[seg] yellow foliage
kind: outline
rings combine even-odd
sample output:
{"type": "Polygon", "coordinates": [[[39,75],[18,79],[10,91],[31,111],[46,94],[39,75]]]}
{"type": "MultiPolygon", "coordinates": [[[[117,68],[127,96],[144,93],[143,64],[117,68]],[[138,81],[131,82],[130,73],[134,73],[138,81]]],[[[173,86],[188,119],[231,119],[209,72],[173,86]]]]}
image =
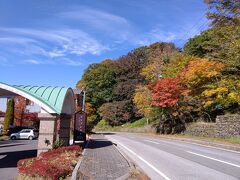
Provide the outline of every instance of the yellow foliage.
{"type": "Polygon", "coordinates": [[[81,89],[85,87],[85,83],[82,81],[84,80],[80,80],[80,82],[79,80],[76,86],[77,88],[81,89]]]}
{"type": "Polygon", "coordinates": [[[145,86],[138,86],[135,91],[134,97],[133,100],[134,103],[138,109],[141,114],[142,112],[145,116],[146,117],[151,117],[154,112],[152,105],[151,107],[152,99],[152,92],[145,86]]]}
{"type": "Polygon", "coordinates": [[[152,82],[160,78],[161,78],[161,71],[159,65],[156,63],[152,63],[154,64],[150,64],[143,68],[140,73],[145,79],[150,81],[152,82]]]}
{"type": "Polygon", "coordinates": [[[204,103],[204,108],[206,108],[210,106],[215,102],[210,100],[204,103]]]}
{"type": "Polygon", "coordinates": [[[202,96],[208,100],[205,103],[203,100],[204,107],[209,107],[213,104],[215,103],[220,104],[226,106],[230,105],[232,103],[240,103],[240,89],[239,84],[240,80],[236,79],[238,78],[233,76],[234,77],[227,76],[222,79],[210,88],[207,88],[204,92],[203,90],[202,96]]]}
{"type": "Polygon", "coordinates": [[[86,102],[85,107],[86,105],[86,111],[88,115],[88,116],[94,114],[96,110],[95,110],[89,102],[86,102]]]}
{"type": "Polygon", "coordinates": [[[223,87],[219,87],[215,89],[212,89],[208,90],[210,89],[205,90],[202,94],[207,97],[210,97],[217,94],[227,94],[229,90],[227,89],[229,88],[223,87]]]}
{"type": "Polygon", "coordinates": [[[196,86],[200,84],[205,82],[209,79],[217,76],[220,75],[222,70],[223,70],[224,66],[223,64],[218,62],[210,61],[206,59],[199,59],[191,61],[190,61],[186,69],[181,75],[181,76],[186,84],[191,87],[196,86]]]}
{"type": "Polygon", "coordinates": [[[232,100],[234,100],[240,103],[240,93],[232,92],[228,94],[228,98],[232,100]]]}

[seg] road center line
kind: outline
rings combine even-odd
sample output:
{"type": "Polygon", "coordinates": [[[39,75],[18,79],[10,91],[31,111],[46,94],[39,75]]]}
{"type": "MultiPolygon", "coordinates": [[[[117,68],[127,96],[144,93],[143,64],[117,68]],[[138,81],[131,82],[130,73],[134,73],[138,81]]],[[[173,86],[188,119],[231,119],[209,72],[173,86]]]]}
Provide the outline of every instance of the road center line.
{"type": "Polygon", "coordinates": [[[203,157],[213,160],[223,163],[233,166],[240,168],[240,165],[235,164],[221,160],[217,159],[211,157],[196,153],[189,151],[185,151],[187,152],[191,154],[192,154],[203,157]]]}
{"type": "Polygon", "coordinates": [[[154,166],[147,161],[145,159],[138,155],[133,151],[124,145],[112,138],[108,138],[111,140],[111,139],[124,148],[131,153],[137,157],[151,168],[160,175],[166,180],[171,180],[170,178],[165,175],[165,174],[160,171],[154,166]]]}
{"type": "Polygon", "coordinates": [[[149,140],[145,140],[143,141],[150,142],[156,144],[160,144],[160,143],[149,140]]]}

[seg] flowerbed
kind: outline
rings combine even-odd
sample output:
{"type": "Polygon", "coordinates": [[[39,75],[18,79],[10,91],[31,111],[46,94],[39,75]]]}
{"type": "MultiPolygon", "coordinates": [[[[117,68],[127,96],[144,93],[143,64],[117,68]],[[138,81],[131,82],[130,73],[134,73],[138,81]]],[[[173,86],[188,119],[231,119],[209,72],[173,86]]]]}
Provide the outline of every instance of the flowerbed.
{"type": "Polygon", "coordinates": [[[65,177],[71,173],[78,160],[79,155],[80,157],[81,148],[77,145],[73,145],[71,146],[63,147],[56,149],[50,150],[46,152],[41,153],[38,157],[20,160],[19,160],[17,164],[20,175],[24,177],[27,176],[29,180],[30,179],[38,178],[49,179],[54,179],[52,180],[58,179],[61,177],[65,177]]]}

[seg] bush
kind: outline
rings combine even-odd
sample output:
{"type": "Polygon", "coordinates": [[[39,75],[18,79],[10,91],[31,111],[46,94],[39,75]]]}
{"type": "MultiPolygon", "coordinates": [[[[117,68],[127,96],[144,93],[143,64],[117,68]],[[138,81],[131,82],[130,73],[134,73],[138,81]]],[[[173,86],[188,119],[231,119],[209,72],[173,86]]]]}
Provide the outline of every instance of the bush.
{"type": "Polygon", "coordinates": [[[56,149],[64,146],[64,141],[62,140],[56,140],[53,144],[53,149],[56,149]]]}
{"type": "Polygon", "coordinates": [[[77,145],[73,145],[71,146],[63,147],[51,150],[41,153],[38,157],[34,158],[25,159],[18,161],[17,165],[20,175],[29,177],[30,178],[38,178],[51,179],[53,180],[61,178],[59,177],[64,177],[71,173],[73,169],[77,162],[77,158],[80,154],[81,148],[77,145]]]}

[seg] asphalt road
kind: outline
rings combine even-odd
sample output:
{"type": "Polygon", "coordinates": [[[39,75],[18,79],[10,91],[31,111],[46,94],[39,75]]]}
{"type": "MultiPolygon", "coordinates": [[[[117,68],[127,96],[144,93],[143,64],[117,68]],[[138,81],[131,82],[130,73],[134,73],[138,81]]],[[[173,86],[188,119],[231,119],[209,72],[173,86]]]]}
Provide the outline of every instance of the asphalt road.
{"type": "Polygon", "coordinates": [[[27,158],[34,157],[37,155],[37,140],[31,140],[33,141],[27,140],[8,140],[4,141],[0,141],[0,179],[3,180],[13,180],[18,174],[17,168],[17,164],[18,160],[27,158]]]}
{"type": "Polygon", "coordinates": [[[240,152],[231,151],[199,145],[189,143],[176,140],[172,140],[155,137],[125,133],[106,133],[105,136],[114,143],[143,170],[152,180],[160,180],[162,179],[169,180],[233,180],[240,179],[240,152]]]}

